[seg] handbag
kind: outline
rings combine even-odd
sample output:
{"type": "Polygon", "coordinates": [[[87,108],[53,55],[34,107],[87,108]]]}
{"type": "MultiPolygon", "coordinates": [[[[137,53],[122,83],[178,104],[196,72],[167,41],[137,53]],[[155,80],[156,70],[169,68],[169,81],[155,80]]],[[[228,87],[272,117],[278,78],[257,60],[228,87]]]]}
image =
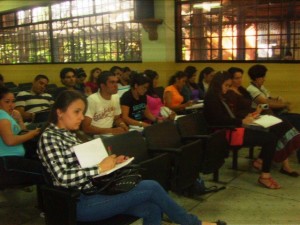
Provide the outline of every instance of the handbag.
{"type": "Polygon", "coordinates": [[[136,165],[130,165],[117,170],[110,174],[102,176],[94,177],[93,176],[90,180],[93,185],[92,187],[88,189],[84,189],[84,188],[87,183],[82,187],[81,192],[86,195],[102,194],[111,195],[117,194],[130,191],[133,188],[140,182],[142,178],[139,172],[140,168],[136,165]]]}
{"type": "Polygon", "coordinates": [[[245,128],[241,127],[237,128],[234,128],[234,130],[226,130],[226,137],[228,141],[230,146],[239,146],[243,145],[244,140],[244,136],[245,128]]]}

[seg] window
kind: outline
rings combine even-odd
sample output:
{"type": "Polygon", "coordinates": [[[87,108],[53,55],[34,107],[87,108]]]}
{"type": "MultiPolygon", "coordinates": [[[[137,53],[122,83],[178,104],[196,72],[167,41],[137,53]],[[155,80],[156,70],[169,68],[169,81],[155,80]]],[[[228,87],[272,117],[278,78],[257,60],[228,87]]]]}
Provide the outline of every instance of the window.
{"type": "Polygon", "coordinates": [[[0,64],[29,63],[96,62],[103,61],[141,61],[141,28],[139,24],[132,22],[134,18],[134,5],[133,0],[73,0],[53,4],[46,6],[12,12],[0,15],[0,64]]]}
{"type": "Polygon", "coordinates": [[[203,0],[176,0],[176,26],[177,38],[176,43],[177,61],[196,61],[217,60],[222,61],[243,60],[266,60],[264,61],[274,60],[291,59],[300,60],[300,0],[203,0]]]}

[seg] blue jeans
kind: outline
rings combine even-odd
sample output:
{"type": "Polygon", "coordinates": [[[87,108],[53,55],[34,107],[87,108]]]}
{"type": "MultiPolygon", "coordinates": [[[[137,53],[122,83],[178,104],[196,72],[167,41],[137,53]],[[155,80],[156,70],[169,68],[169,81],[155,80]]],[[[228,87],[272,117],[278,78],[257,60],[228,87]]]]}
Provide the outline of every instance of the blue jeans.
{"type": "Polygon", "coordinates": [[[111,217],[118,214],[127,214],[143,218],[143,225],[161,225],[162,213],[164,213],[175,223],[183,225],[201,225],[201,222],[195,215],[189,214],[171,198],[168,194],[156,181],[148,180],[143,180],[135,188],[128,192],[115,195],[92,195],[88,196],[81,194],[79,201],[77,204],[77,221],[95,221],[111,217]]]}

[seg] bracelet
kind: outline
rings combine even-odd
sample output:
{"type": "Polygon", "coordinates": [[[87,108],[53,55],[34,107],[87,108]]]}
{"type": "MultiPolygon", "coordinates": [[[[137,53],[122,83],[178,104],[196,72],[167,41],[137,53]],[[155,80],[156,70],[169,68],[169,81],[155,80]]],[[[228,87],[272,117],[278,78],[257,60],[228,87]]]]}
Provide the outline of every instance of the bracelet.
{"type": "Polygon", "coordinates": [[[142,127],[143,126],[143,122],[141,121],[139,121],[139,127],[142,127]]]}
{"type": "Polygon", "coordinates": [[[123,124],[125,125],[125,123],[124,122],[120,122],[119,125],[119,126],[123,124]]]}

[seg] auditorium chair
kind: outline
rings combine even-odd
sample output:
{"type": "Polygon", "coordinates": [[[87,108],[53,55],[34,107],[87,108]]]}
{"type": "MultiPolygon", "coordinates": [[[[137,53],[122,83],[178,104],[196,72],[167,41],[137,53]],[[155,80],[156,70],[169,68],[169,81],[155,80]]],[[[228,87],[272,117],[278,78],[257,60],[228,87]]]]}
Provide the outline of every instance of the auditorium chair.
{"type": "Polygon", "coordinates": [[[190,191],[195,183],[199,175],[202,166],[201,163],[203,160],[203,145],[201,140],[198,140],[187,143],[184,142],[180,135],[176,126],[172,121],[165,122],[156,124],[149,126],[144,129],[144,136],[148,145],[148,149],[155,152],[159,151],[171,154],[173,171],[171,179],[171,190],[179,194],[183,194],[190,191]]]}
{"type": "Polygon", "coordinates": [[[167,153],[155,152],[147,150],[147,145],[144,138],[140,132],[136,131],[131,131],[126,133],[103,138],[103,142],[107,149],[110,149],[111,153],[118,155],[124,155],[132,157],[135,157],[133,163],[139,165],[141,169],[140,172],[143,179],[147,179],[154,180],[158,182],[163,186],[165,190],[170,190],[170,178],[172,170],[171,165],[171,155],[167,153]]]}

